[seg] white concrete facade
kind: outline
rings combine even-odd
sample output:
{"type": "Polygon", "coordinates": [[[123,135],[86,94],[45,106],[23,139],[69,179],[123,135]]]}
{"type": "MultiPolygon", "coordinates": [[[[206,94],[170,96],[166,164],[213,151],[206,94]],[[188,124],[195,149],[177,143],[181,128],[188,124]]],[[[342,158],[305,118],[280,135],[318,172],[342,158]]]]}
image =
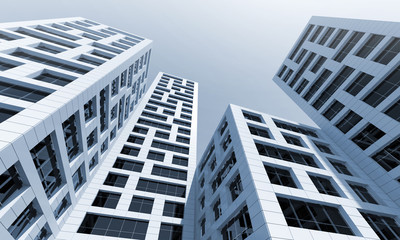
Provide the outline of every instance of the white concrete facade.
{"type": "Polygon", "coordinates": [[[282,66],[273,79],[308,115],[336,144],[350,157],[348,161],[353,161],[395,202],[400,206],[400,98],[399,79],[398,75],[400,59],[399,51],[400,23],[389,22],[321,17],[312,17],[305,29],[284,61],[282,66]],[[346,30],[341,37],[337,36],[341,30],[346,30]],[[326,60],[316,64],[323,56],[326,60]],[[365,137],[360,138],[360,133],[365,137]]]}
{"type": "Polygon", "coordinates": [[[88,184],[115,143],[109,139],[113,137],[118,138],[147,89],[147,75],[153,41],[83,18],[78,17],[24,22],[4,23],[0,24],[0,88],[0,169],[2,194],[0,196],[0,239],[54,239],[87,188],[88,184]],[[115,105],[116,119],[111,119],[111,111],[115,105]]]}
{"type": "MultiPolygon", "coordinates": [[[[388,216],[398,221],[400,213],[399,208],[381,188],[354,162],[321,130],[256,111],[234,105],[230,105],[221,120],[207,148],[199,162],[196,172],[195,181],[197,195],[196,200],[196,231],[195,239],[295,239],[303,240],[338,239],[380,239],[360,213],[360,211],[388,216]],[[278,198],[288,199],[335,208],[346,223],[350,232],[346,234],[323,230],[314,230],[322,227],[297,227],[289,223],[285,215],[291,212],[283,209],[278,198]],[[266,170],[265,166],[286,170],[290,175],[295,186],[288,187],[284,184],[276,184],[277,178],[272,178],[266,170]],[[311,179],[312,175],[328,179],[338,195],[322,194],[311,179]],[[376,200],[377,204],[362,201],[352,189],[349,184],[362,186],[366,188],[371,196],[376,200]],[[256,143],[278,149],[279,155],[287,160],[261,153],[262,149],[256,143]],[[314,159],[315,165],[295,162],[297,154],[306,155],[314,159]],[[331,163],[342,163],[352,175],[340,174],[331,163]],[[235,218],[246,205],[249,214],[235,224],[235,218]],[[278,127],[276,122],[302,129],[303,133],[278,127]],[[302,146],[289,144],[284,135],[298,139],[302,146]],[[238,188],[231,188],[232,183],[239,174],[242,186],[238,188]],[[321,144],[329,148],[333,153],[322,152],[315,144],[321,144]],[[263,136],[252,134],[249,126],[264,132],[263,136]],[[260,119],[255,121],[245,117],[244,112],[260,119]],[[236,162],[227,164],[234,152],[236,162]],[[221,177],[221,181],[215,186],[215,180],[221,177]],[[315,133],[305,135],[303,130],[315,133]],[[219,208],[214,207],[219,200],[219,208]],[[292,157],[287,158],[288,150],[292,157]]],[[[331,219],[329,224],[336,224],[341,221],[331,219]]],[[[301,218],[307,219],[306,215],[301,218]]]]}

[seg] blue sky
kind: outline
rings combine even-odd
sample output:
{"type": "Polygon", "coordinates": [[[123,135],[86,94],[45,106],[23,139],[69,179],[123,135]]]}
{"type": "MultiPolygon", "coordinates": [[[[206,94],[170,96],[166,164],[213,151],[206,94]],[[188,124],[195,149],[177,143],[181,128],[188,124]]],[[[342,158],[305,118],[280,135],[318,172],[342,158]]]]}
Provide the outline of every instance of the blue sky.
{"type": "Polygon", "coordinates": [[[373,1],[369,0],[306,0],[254,1],[222,0],[216,1],[206,0],[200,1],[168,0],[45,0],[3,0],[0,9],[0,21],[5,22],[81,16],[149,38],[154,40],[149,79],[153,79],[160,70],[199,82],[199,116],[198,153],[201,155],[229,103],[235,104],[307,124],[314,124],[271,80],[311,16],[315,15],[393,21],[400,21],[399,11],[400,1],[388,0],[373,1]]]}

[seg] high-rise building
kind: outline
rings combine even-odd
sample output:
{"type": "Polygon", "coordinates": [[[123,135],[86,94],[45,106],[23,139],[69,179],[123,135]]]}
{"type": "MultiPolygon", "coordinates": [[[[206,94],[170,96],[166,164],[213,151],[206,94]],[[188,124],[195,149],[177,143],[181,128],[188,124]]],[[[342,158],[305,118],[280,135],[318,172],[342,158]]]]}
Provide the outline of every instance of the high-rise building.
{"type": "Polygon", "coordinates": [[[152,45],[152,41],[117,29],[82,18],[67,18],[36,21],[7,23],[0,24],[0,223],[0,239],[55,239],[71,212],[86,191],[91,192],[86,186],[96,175],[100,165],[109,154],[117,139],[121,135],[147,88],[147,76],[152,45]]]}
{"type": "Polygon", "coordinates": [[[349,157],[344,152],[324,131],[259,112],[230,104],[197,166],[194,184],[196,188],[196,223],[195,239],[229,240],[254,239],[296,239],[300,240],[333,239],[400,239],[400,228],[397,222],[400,215],[400,210],[394,201],[353,161],[349,161],[349,157]]]}
{"type": "Polygon", "coordinates": [[[273,79],[308,115],[349,157],[348,161],[354,162],[363,170],[365,174],[372,178],[385,193],[400,206],[400,66],[400,23],[321,17],[312,17],[304,30],[273,79]]]}
{"type": "Polygon", "coordinates": [[[57,235],[57,239],[88,239],[90,233],[92,239],[97,239],[102,236],[135,239],[193,239],[195,228],[195,192],[191,186],[196,166],[197,106],[198,92],[198,86],[195,82],[168,74],[159,73],[133,114],[132,119],[127,122],[119,137],[115,138],[113,147],[73,210],[70,217],[66,221],[61,232],[57,235]]]}

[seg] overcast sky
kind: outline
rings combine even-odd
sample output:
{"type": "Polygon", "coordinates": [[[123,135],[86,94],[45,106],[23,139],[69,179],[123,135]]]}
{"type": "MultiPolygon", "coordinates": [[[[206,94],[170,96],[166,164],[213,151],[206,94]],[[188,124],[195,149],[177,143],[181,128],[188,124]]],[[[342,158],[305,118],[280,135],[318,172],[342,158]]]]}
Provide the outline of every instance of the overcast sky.
{"type": "Polygon", "coordinates": [[[400,0],[329,0],[278,0],[274,1],[262,0],[258,1],[248,0],[204,0],[200,1],[182,0],[139,0],[0,0],[0,21],[4,22],[80,16],[137,34],[154,40],[149,79],[153,79],[160,70],[199,82],[199,115],[198,152],[201,156],[229,102],[306,124],[314,123],[271,80],[308,21],[312,15],[394,21],[400,21],[400,0]]]}

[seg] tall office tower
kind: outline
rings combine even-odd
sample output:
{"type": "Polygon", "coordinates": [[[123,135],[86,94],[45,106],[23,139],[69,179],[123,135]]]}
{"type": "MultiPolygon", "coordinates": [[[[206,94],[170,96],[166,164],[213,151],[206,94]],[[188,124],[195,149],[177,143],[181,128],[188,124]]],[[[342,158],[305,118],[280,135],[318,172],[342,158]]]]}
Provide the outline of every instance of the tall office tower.
{"type": "Polygon", "coordinates": [[[321,129],[347,153],[350,160],[355,162],[369,176],[400,206],[400,87],[400,23],[333,18],[319,17],[312,17],[305,29],[283,63],[282,67],[274,77],[274,81],[319,125],[321,129]]]}
{"type": "Polygon", "coordinates": [[[58,19],[0,24],[0,180],[0,239],[54,239],[75,205],[86,190],[88,184],[113,145],[113,139],[119,136],[129,120],[136,105],[144,94],[152,42],[141,37],[101,24],[82,18],[58,19]]]}
{"type": "Polygon", "coordinates": [[[321,130],[298,124],[273,116],[236,106],[230,105],[220,123],[198,165],[194,182],[197,194],[196,222],[199,226],[196,230],[196,239],[228,240],[253,239],[295,239],[302,240],[339,239],[400,239],[400,228],[397,222],[400,212],[397,205],[382,190],[355,162],[349,160],[343,151],[321,130]]]}
{"type": "Polygon", "coordinates": [[[127,123],[120,136],[114,139],[115,143],[111,150],[68,219],[57,239],[97,239],[102,236],[135,239],[153,239],[168,240],[193,239],[194,235],[195,193],[191,185],[196,168],[197,96],[198,87],[197,83],[164,73],[159,73],[133,115],[132,119],[127,123]]]}

